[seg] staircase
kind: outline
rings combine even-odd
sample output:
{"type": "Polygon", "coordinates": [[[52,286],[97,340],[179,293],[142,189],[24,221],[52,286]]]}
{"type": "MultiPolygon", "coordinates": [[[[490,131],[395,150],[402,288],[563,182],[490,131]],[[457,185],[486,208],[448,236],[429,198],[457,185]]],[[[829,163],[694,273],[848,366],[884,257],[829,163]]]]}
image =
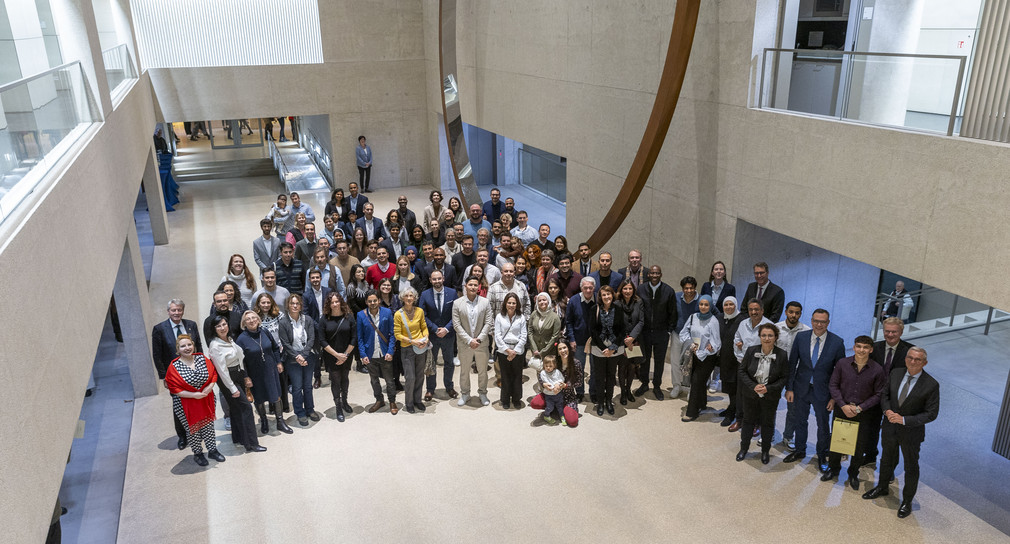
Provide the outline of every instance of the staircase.
{"type": "Polygon", "coordinates": [[[273,161],[269,158],[230,160],[200,162],[176,161],[174,165],[174,174],[177,181],[181,183],[191,181],[202,181],[219,179],[269,176],[274,177],[278,176],[278,171],[274,168],[273,161]]]}

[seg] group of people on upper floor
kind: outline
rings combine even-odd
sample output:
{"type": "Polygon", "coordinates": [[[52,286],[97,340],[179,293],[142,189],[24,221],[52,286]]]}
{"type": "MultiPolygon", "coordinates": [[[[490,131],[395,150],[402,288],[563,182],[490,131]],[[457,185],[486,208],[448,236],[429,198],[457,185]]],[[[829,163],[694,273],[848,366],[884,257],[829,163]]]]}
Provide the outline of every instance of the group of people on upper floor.
{"type": "MultiPolygon", "coordinates": [[[[817,424],[816,454],[823,481],[838,478],[840,456],[829,453],[832,417],[861,423],[855,454],[851,456],[848,483],[858,489],[858,467],[876,462],[883,422],[882,477],[866,498],[885,495],[900,445],[906,464],[905,496],[909,503],[916,490],[910,466],[918,457],[915,429],[936,418],[939,398],[935,380],[924,373],[925,351],[900,340],[903,323],[895,318],[884,320],[884,342],[856,337],[854,357],[846,357],[843,339],[828,331],[829,311],[813,310],[810,327],[799,322],[804,308],[769,279],[767,263],[754,264],[754,278],[739,302],[723,261],[715,262],[704,285],[689,275],[679,280],[680,292],[664,282],[660,265],[644,266],[641,251],[629,251],[626,266],[615,271],[612,254],[579,244],[573,255],[563,235],[551,240],[549,223],[532,229],[527,212],[493,188],[488,202],[471,204],[467,214],[456,196],[444,206],[441,191],[433,190],[419,220],[402,194],[383,220],[376,217],[373,203],[351,182],[347,194],[337,188],[325,206],[322,231],[316,231],[314,210],[294,193],[281,196],[260,223],[262,235],[253,242],[253,256],[260,270],[259,286],[241,254],[231,255],[202,334],[213,339],[203,359],[208,372],[179,372],[193,391],[177,383],[173,393],[205,390],[216,374],[235,442],[257,451],[253,405],[259,414],[262,434],[269,431],[267,408],[274,412],[278,431],[291,433],[282,414],[292,408],[301,426],[320,419],[312,398],[326,368],[339,422],[352,410],[347,397],[351,366],[368,375],[375,401],[366,411],[398,413],[397,395],[403,390],[403,410],[422,413],[435,396],[440,366],[445,396],[466,407],[472,398],[471,373],[477,373],[476,402],[488,407],[489,371],[493,364],[503,410],[523,407],[523,369],[531,366],[537,375],[531,404],[547,422],[577,427],[588,369],[589,402],[598,416],[615,415],[615,401],[624,406],[651,392],[654,400],[664,400],[663,375],[668,351],[672,351],[672,396],[689,389],[684,422],[696,421],[707,407],[709,385],[719,384],[730,400],[720,424],[742,434],[738,460],[745,459],[752,438],[760,434],[761,462],[769,463],[779,398],[787,397],[786,463],[806,458],[808,419],[812,406],[817,424]],[[460,367],[458,392],[453,373],[460,367]]],[[[199,335],[185,327],[172,329],[173,304],[162,332],[172,352],[184,335],[200,353],[199,335]]],[[[188,442],[196,454],[207,437],[177,417],[180,449],[188,442]]],[[[162,356],[159,372],[177,363],[162,356]]],[[[178,358],[188,364],[182,347],[178,358]]]]}

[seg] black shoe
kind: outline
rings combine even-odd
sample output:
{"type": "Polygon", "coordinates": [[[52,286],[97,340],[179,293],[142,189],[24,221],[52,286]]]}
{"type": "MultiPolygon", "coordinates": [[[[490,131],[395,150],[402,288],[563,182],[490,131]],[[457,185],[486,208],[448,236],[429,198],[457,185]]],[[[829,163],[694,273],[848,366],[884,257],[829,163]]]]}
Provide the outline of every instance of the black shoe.
{"type": "Polygon", "coordinates": [[[724,427],[728,427],[733,424],[734,418],[726,417],[725,417],[720,424],[720,426],[724,427]]]}
{"type": "Polygon", "coordinates": [[[341,404],[343,411],[350,413],[354,412],[352,408],[346,401],[342,401],[341,404]]]}
{"type": "Polygon", "coordinates": [[[363,366],[356,368],[356,370],[357,372],[365,374],[368,374],[368,370],[363,366]]]}
{"type": "Polygon", "coordinates": [[[626,393],[622,393],[619,401],[622,406],[626,406],[628,402],[626,393]]]}
{"type": "Polygon", "coordinates": [[[309,423],[307,418],[298,418],[298,422],[300,426],[306,427],[310,424],[309,423]]]}
{"type": "Polygon", "coordinates": [[[512,407],[511,406],[510,402],[506,401],[502,401],[501,404],[502,408],[506,410],[510,409],[512,407]]]}
{"type": "Polygon", "coordinates": [[[659,388],[654,388],[653,391],[655,396],[657,400],[664,400],[664,395],[661,389],[659,388]]]}
{"type": "Polygon", "coordinates": [[[406,411],[411,414],[412,414],[416,413],[416,409],[412,406],[411,405],[407,405],[405,408],[405,412],[406,411]]]}
{"type": "Polygon", "coordinates": [[[682,422],[691,422],[697,420],[699,416],[692,416],[694,417],[688,416],[683,416],[681,419],[682,422]]]}
{"type": "Polygon", "coordinates": [[[203,453],[194,454],[194,461],[200,466],[207,466],[209,463],[207,459],[203,453]]]}
{"type": "Polygon", "coordinates": [[[185,449],[187,445],[187,439],[185,438],[179,438],[177,444],[178,449],[181,450],[185,449]]]}
{"type": "Polygon", "coordinates": [[[577,402],[579,403],[583,403],[585,400],[585,395],[583,394],[579,394],[578,397],[577,402]]]}
{"type": "Polygon", "coordinates": [[[741,449],[736,456],[736,461],[741,462],[745,459],[747,453],[747,449],[741,449]]]}
{"type": "Polygon", "coordinates": [[[847,483],[853,490],[858,491],[860,483],[858,477],[853,476],[853,477],[848,478],[847,483]]]}
{"type": "Polygon", "coordinates": [[[724,418],[728,416],[729,412],[728,408],[718,413],[718,416],[724,418]]]}
{"type": "Polygon", "coordinates": [[[426,410],[426,406],[422,403],[415,404],[416,409],[422,412],[425,412],[426,410]]]}
{"type": "Polygon", "coordinates": [[[319,421],[321,418],[318,412],[312,411],[314,412],[312,412],[308,414],[308,418],[313,421],[319,421]]]}
{"type": "Polygon", "coordinates": [[[791,463],[799,461],[805,458],[805,452],[794,451],[786,456],[782,461],[786,463],[791,463]]]}
{"type": "Polygon", "coordinates": [[[598,416],[602,416],[604,412],[604,407],[602,403],[598,403],[597,405],[596,403],[596,412],[598,416]]]}
{"type": "Polygon", "coordinates": [[[820,472],[825,473],[831,470],[827,458],[819,455],[818,460],[818,465],[820,472]]]}
{"type": "Polygon", "coordinates": [[[609,415],[614,415],[615,413],[615,407],[613,402],[610,398],[606,403],[606,410],[609,415]]]}
{"type": "Polygon", "coordinates": [[[599,400],[597,395],[595,394],[590,394],[590,402],[596,404],[600,403],[597,401],[599,400]]]}
{"type": "Polygon", "coordinates": [[[912,508],[911,501],[902,501],[897,512],[897,517],[902,519],[907,517],[912,513],[912,508]]]}
{"type": "Polygon", "coordinates": [[[872,488],[863,494],[861,498],[868,500],[872,500],[877,498],[883,496],[889,495],[889,488],[885,485],[881,486],[879,485],[872,488]]]}
{"type": "Polygon", "coordinates": [[[345,417],[343,413],[344,412],[338,411],[336,417],[337,421],[339,422],[343,422],[345,421],[345,417]]]}
{"type": "Polygon", "coordinates": [[[207,456],[212,459],[218,462],[225,462],[226,458],[217,450],[212,450],[208,452],[207,456]]]}
{"type": "Polygon", "coordinates": [[[267,451],[267,448],[263,446],[258,445],[256,446],[246,446],[245,448],[247,452],[263,452],[267,451]]]}
{"type": "Polygon", "coordinates": [[[293,430],[287,425],[283,418],[278,417],[276,422],[277,430],[284,433],[288,434],[292,434],[293,430]]]}
{"type": "Polygon", "coordinates": [[[825,482],[837,479],[839,472],[836,470],[829,469],[829,470],[823,473],[820,479],[823,482],[825,482]]]}
{"type": "Polygon", "coordinates": [[[626,401],[634,403],[636,399],[635,395],[632,391],[628,391],[626,395],[628,400],[626,401]]]}
{"type": "Polygon", "coordinates": [[[770,460],[770,456],[769,452],[765,451],[762,451],[761,456],[761,463],[766,465],[769,464],[770,460]]]}
{"type": "Polygon", "coordinates": [[[261,419],[261,423],[260,430],[263,435],[269,434],[269,426],[268,421],[266,417],[262,417],[261,419]]]}
{"type": "Polygon", "coordinates": [[[634,395],[640,397],[644,395],[649,389],[648,385],[644,384],[638,388],[634,390],[634,395]]]}

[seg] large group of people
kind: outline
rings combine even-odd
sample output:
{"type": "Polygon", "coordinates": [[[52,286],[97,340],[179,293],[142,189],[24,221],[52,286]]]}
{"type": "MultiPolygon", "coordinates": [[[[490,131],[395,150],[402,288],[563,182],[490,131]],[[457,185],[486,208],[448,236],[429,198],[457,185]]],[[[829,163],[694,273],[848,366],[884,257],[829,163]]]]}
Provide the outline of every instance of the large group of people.
{"type": "MultiPolygon", "coordinates": [[[[266,451],[258,442],[254,412],[260,417],[259,433],[269,433],[268,408],[279,432],[292,433],[282,414],[293,410],[300,427],[320,419],[312,398],[327,371],[338,422],[352,411],[347,392],[351,370],[368,374],[374,400],[366,412],[423,412],[435,398],[441,372],[442,399],[473,407],[490,405],[491,369],[502,409],[516,410],[524,407],[523,371],[529,366],[536,373],[529,405],[545,423],[577,427],[583,409],[602,417],[615,416],[615,401],[624,406],[650,394],[657,402],[689,390],[682,422],[695,422],[708,407],[709,392],[724,391],[730,404],[718,414],[722,426],[740,434],[739,462],[746,458],[752,440],[759,436],[761,463],[769,463],[780,399],[787,399],[784,463],[806,459],[808,419],[812,407],[816,422],[815,460],[825,482],[838,479],[842,455],[831,452],[832,418],[860,423],[854,453],[850,454],[846,483],[859,490],[859,467],[881,460],[879,481],[862,497],[872,499],[886,494],[900,451],[907,467],[899,518],[908,515],[918,476],[918,454],[925,424],[937,418],[939,403],[937,382],[923,371],[927,352],[900,339],[904,323],[896,316],[883,320],[884,340],[875,344],[867,335],[854,338],[854,356],[847,358],[844,339],[829,331],[829,311],[814,309],[809,327],[800,322],[804,309],[769,279],[769,266],[762,261],[753,266],[754,279],[739,300],[722,261],[716,262],[702,285],[691,275],[679,280],[679,291],[664,281],[660,265],[645,266],[640,250],[629,251],[626,267],[614,268],[614,254],[580,243],[574,249],[545,222],[534,229],[528,213],[494,187],[489,201],[468,206],[433,189],[423,210],[415,214],[404,195],[383,217],[354,182],[333,191],[321,218],[295,193],[281,194],[260,222],[261,235],[253,241],[254,275],[241,254],[231,255],[202,331],[209,348],[203,352],[196,323],[183,319],[183,301],[169,301],[169,319],[154,328],[155,362],[172,395],[180,450],[189,444],[199,465],[206,464],[201,442],[214,460],[225,461],[214,445],[212,386],[217,383],[232,441],[250,451],[266,451]],[[663,391],[663,373],[670,352],[673,390],[663,391]]],[[[367,187],[371,156],[362,137],[357,154],[362,183],[367,187]]]]}

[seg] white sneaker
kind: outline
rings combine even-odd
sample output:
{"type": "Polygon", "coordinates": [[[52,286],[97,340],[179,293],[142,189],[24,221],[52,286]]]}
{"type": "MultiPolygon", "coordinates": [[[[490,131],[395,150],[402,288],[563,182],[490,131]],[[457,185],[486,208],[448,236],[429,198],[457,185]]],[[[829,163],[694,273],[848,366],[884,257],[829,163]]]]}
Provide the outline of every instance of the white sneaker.
{"type": "Polygon", "coordinates": [[[461,363],[458,357],[454,357],[453,360],[453,362],[454,366],[459,367],[461,363]]]}
{"type": "Polygon", "coordinates": [[[485,394],[480,394],[479,397],[481,402],[483,406],[487,406],[491,404],[489,400],[485,394]]]}
{"type": "Polygon", "coordinates": [[[465,406],[469,399],[469,395],[463,394],[461,394],[459,399],[457,403],[458,406],[465,406]]]}
{"type": "Polygon", "coordinates": [[[224,417],[224,422],[225,430],[231,430],[231,424],[230,417],[226,417],[225,419],[224,417]]]}

